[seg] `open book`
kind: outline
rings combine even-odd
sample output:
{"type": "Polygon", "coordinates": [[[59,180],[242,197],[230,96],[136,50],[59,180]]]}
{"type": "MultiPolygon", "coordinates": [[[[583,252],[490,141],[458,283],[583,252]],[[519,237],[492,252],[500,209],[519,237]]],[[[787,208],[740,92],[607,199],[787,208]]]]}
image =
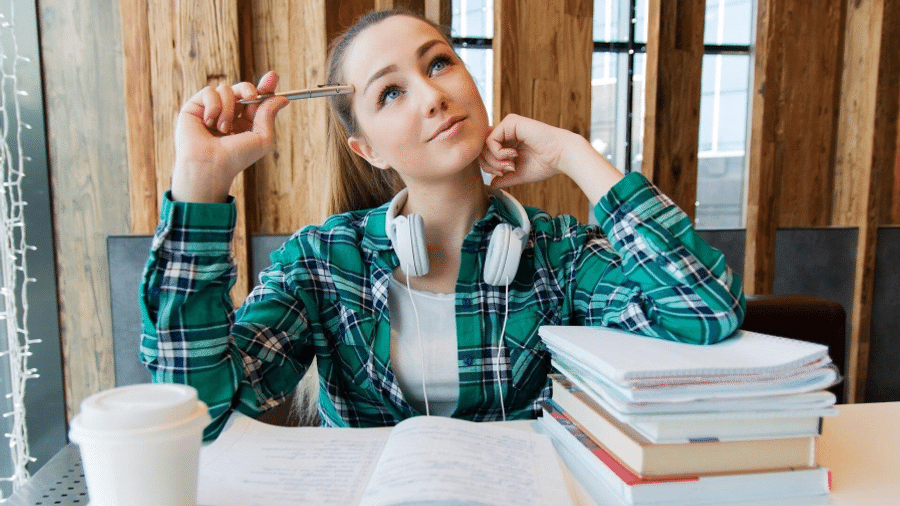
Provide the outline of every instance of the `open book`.
{"type": "Polygon", "coordinates": [[[357,505],[449,504],[456,505],[571,505],[569,492],[556,452],[547,436],[530,431],[439,417],[418,417],[405,420],[393,428],[361,429],[342,429],[271,426],[236,413],[216,440],[201,449],[197,504],[206,506],[357,505]]]}

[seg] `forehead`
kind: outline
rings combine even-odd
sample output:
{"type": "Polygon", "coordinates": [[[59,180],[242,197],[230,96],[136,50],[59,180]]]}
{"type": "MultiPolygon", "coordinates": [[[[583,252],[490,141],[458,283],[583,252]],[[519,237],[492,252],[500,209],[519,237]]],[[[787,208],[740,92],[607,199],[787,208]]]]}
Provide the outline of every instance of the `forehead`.
{"type": "Polygon", "coordinates": [[[443,35],[431,25],[414,17],[397,14],[368,27],[358,34],[348,48],[343,65],[345,74],[350,82],[354,82],[358,85],[372,73],[388,65],[401,63],[402,58],[415,57],[415,51],[425,42],[436,38],[444,41],[443,35]]]}

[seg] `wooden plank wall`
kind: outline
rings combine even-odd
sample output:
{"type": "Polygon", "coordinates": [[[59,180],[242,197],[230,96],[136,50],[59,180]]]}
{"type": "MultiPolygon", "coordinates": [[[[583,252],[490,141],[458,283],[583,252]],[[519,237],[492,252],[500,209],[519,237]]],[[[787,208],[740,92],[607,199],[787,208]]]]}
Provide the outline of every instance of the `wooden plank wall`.
{"type": "Polygon", "coordinates": [[[99,390],[113,386],[114,371],[109,281],[106,258],[106,236],[129,233],[129,171],[127,166],[123,87],[123,56],[118,43],[101,36],[120,33],[119,11],[103,0],[41,0],[38,4],[48,144],[57,267],[56,271],[65,387],[70,415],[81,399],[99,390]]]}
{"type": "MultiPolygon", "coordinates": [[[[515,113],[568,129],[586,137],[590,134],[592,25],[593,3],[589,0],[546,0],[538,9],[533,1],[522,0],[496,0],[494,30],[494,107],[493,116],[497,122],[508,114],[515,113]]],[[[557,176],[544,182],[516,187],[510,190],[523,204],[543,208],[552,214],[567,213],[587,221],[588,201],[574,182],[563,176],[557,176]]]]}
{"type": "Polygon", "coordinates": [[[898,137],[896,141],[896,152],[893,175],[894,181],[892,195],[891,216],[889,223],[897,224],[900,223],[900,126],[898,126],[898,137]]]}
{"type": "Polygon", "coordinates": [[[871,332],[878,226],[890,222],[892,203],[891,191],[895,185],[889,183],[893,175],[897,151],[900,68],[900,50],[896,47],[900,34],[900,4],[891,0],[871,0],[850,3],[847,11],[845,60],[836,159],[835,202],[843,205],[836,213],[836,220],[859,228],[853,303],[851,312],[850,361],[847,377],[849,402],[864,400],[871,332]]]}
{"type": "Polygon", "coordinates": [[[745,287],[748,293],[771,293],[775,269],[773,257],[775,232],[778,228],[843,226],[859,228],[853,308],[847,308],[851,318],[850,349],[851,360],[846,383],[850,403],[864,398],[871,318],[877,226],[896,222],[891,212],[900,196],[891,192],[897,145],[898,90],[900,49],[896,43],[900,22],[897,3],[886,0],[841,1],[831,0],[814,4],[800,0],[759,0],[753,109],[749,160],[745,272],[745,287]]]}
{"type": "Polygon", "coordinates": [[[746,237],[745,246],[744,288],[747,293],[756,294],[770,293],[773,285],[774,270],[772,262],[776,235],[778,202],[775,197],[776,181],[776,130],[779,98],[779,77],[777,72],[781,64],[779,56],[779,31],[774,28],[781,15],[780,2],[761,0],[758,3],[753,85],[750,89],[752,94],[750,138],[748,149],[749,166],[746,179],[747,197],[745,212],[746,237]]]}
{"type": "MultiPolygon", "coordinates": [[[[159,2],[124,0],[112,4],[89,0],[39,0],[58,264],[58,278],[68,410],[71,415],[83,397],[113,384],[112,343],[105,242],[108,235],[151,233],[156,224],[159,198],[168,186],[173,155],[172,132],[176,112],[186,98],[207,83],[254,80],[271,67],[281,73],[283,88],[308,85],[323,75],[326,42],[368,8],[407,5],[449,25],[449,0],[327,0],[254,2],[245,0],[159,2]]],[[[788,226],[859,226],[863,237],[854,336],[859,361],[851,382],[864,385],[872,242],[869,238],[875,224],[900,223],[900,199],[897,178],[883,168],[887,159],[897,160],[896,108],[900,97],[897,82],[897,3],[886,0],[826,0],[823,4],[792,0],[759,0],[747,215],[747,292],[770,292],[775,229],[788,226]]],[[[523,0],[495,0],[495,119],[516,111],[589,136],[592,0],[550,0],[537,4],[523,0]]],[[[321,220],[321,155],[324,102],[294,103],[279,116],[277,151],[252,168],[235,190],[244,216],[234,254],[244,266],[249,253],[246,238],[253,234],[285,233],[321,220]]],[[[672,28],[663,21],[675,19],[675,32],[702,33],[702,0],[653,1],[658,17],[647,45],[659,53],[647,72],[656,76],[649,88],[658,98],[699,89],[698,52],[670,39],[672,28]],[[666,63],[677,49],[686,73],[666,63]]],[[[681,136],[665,129],[666,117],[696,122],[693,101],[648,100],[651,174],[690,211],[695,174],[696,155],[685,140],[698,125],[686,124],[681,136]]],[[[575,185],[561,177],[515,192],[525,203],[586,218],[587,202],[575,185]]],[[[245,276],[234,294],[239,301],[251,281],[245,276]]]]}
{"type": "Polygon", "coordinates": [[[750,293],[760,294],[771,293],[774,273],[773,256],[776,228],[826,226],[831,224],[831,197],[834,180],[833,158],[841,77],[843,26],[843,0],[826,0],[814,4],[800,0],[759,0],[757,26],[749,166],[747,185],[748,191],[745,272],[746,289],[750,293]]]}
{"type": "Polygon", "coordinates": [[[693,219],[695,215],[697,188],[697,174],[702,65],[704,48],[705,0],[650,0],[648,8],[647,64],[645,69],[647,110],[644,120],[644,144],[642,172],[693,219]]]}

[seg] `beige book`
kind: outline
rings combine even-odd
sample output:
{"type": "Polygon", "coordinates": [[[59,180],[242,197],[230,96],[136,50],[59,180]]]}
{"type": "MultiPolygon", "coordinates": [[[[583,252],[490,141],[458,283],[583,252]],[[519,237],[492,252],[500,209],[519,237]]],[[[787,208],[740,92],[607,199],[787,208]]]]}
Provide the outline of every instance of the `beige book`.
{"type": "Polygon", "coordinates": [[[578,392],[576,387],[559,375],[551,375],[553,386],[553,400],[575,421],[583,427],[588,436],[611,453],[624,465],[642,477],[650,477],[769,470],[789,468],[813,468],[816,462],[815,453],[816,437],[808,437],[658,444],[652,442],[628,425],[621,422],[607,412],[583,392],[578,392]]]}

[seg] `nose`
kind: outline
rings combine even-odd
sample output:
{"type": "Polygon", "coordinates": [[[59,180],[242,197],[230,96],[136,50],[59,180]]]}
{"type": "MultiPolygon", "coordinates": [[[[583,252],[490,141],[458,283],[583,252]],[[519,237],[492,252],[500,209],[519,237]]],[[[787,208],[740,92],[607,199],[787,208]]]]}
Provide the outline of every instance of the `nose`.
{"type": "Polygon", "coordinates": [[[420,95],[422,98],[421,106],[423,115],[427,117],[433,116],[439,112],[447,110],[448,106],[448,96],[444,89],[432,80],[427,78],[420,79],[420,95]]]}

